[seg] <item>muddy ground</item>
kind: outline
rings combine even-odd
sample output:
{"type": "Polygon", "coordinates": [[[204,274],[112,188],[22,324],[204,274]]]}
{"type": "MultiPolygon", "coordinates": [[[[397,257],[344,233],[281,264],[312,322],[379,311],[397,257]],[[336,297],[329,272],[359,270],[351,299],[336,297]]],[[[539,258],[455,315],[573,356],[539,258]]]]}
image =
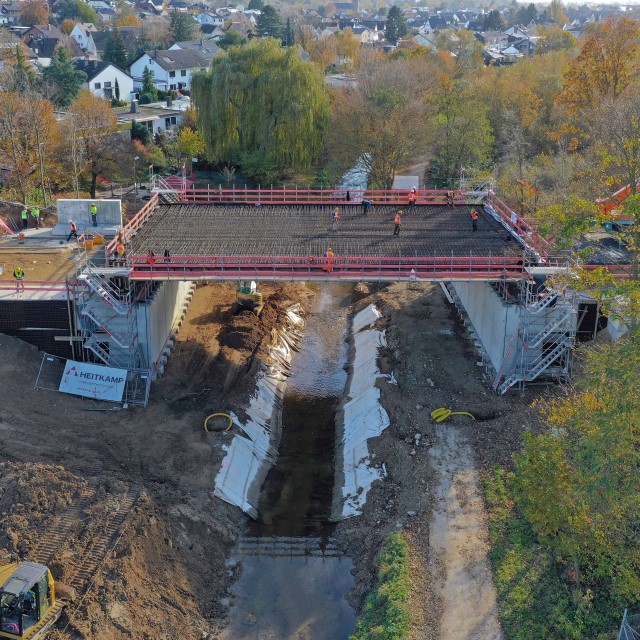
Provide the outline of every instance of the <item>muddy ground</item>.
{"type": "MultiPolygon", "coordinates": [[[[50,563],[56,578],[73,583],[83,559],[102,555],[104,561],[92,566],[90,589],[66,613],[52,638],[183,640],[215,638],[222,627],[234,574],[224,563],[245,521],[243,513],[212,496],[213,481],[223,453],[220,447],[232,434],[203,431],[203,419],[213,411],[242,412],[252,389],[267,337],[290,302],[299,302],[307,309],[312,295],[303,284],[263,285],[266,305],[259,319],[252,314],[233,315],[234,284],[198,286],[165,375],[153,385],[148,408],[104,412],[104,404],[33,388],[42,357],[35,349],[15,339],[0,335],[0,502],[0,559],[38,556],[47,540],[55,542],[50,563]],[[122,512],[124,517],[116,520],[117,536],[109,528],[110,519],[122,512]],[[106,541],[103,550],[90,546],[100,535],[106,541]]],[[[537,425],[530,397],[497,397],[491,390],[454,307],[448,303],[438,285],[410,283],[376,287],[354,307],[374,302],[381,308],[389,346],[380,356],[381,370],[395,373],[398,385],[380,381],[384,404],[391,417],[391,427],[370,445],[389,477],[371,490],[363,515],[339,524],[337,536],[355,560],[356,587],[349,597],[357,608],[376,579],[372,562],[386,534],[397,529],[407,531],[413,549],[412,566],[416,577],[413,610],[419,612],[412,638],[491,638],[473,621],[479,614],[455,589],[488,589],[482,506],[474,492],[478,474],[496,462],[504,462],[519,445],[523,429],[537,425]],[[429,413],[438,406],[473,412],[482,419],[474,423],[462,415],[436,427],[429,413]],[[469,539],[448,539],[447,533],[461,513],[471,533],[469,539]],[[447,481],[443,460],[463,474],[451,476],[457,491],[440,494],[447,481]],[[469,631],[449,629],[449,619],[467,619],[469,631]],[[462,585],[451,583],[452,570],[461,573],[462,585]],[[455,454],[464,445],[468,453],[455,454]]]]}

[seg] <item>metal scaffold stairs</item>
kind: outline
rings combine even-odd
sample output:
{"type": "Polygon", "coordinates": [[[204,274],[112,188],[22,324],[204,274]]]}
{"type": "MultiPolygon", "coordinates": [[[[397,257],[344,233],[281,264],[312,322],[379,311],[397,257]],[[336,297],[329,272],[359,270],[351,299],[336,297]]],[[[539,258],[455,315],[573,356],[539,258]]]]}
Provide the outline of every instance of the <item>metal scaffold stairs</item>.
{"type": "Polygon", "coordinates": [[[537,293],[529,291],[523,304],[517,331],[513,334],[500,368],[493,381],[493,389],[503,395],[516,384],[535,380],[545,373],[553,377],[563,377],[569,375],[571,351],[575,343],[577,310],[577,303],[573,294],[562,295],[550,290],[534,303],[531,298],[537,298],[537,293]]]}
{"type": "Polygon", "coordinates": [[[97,303],[91,300],[85,307],[81,309],[80,313],[90,319],[94,324],[111,338],[111,340],[124,350],[131,351],[135,348],[136,337],[133,317],[131,312],[125,316],[118,315],[105,318],[101,318],[97,308],[97,303]],[[120,318],[126,323],[124,331],[118,331],[111,328],[111,324],[116,318],[120,318]]]}
{"type": "Polygon", "coordinates": [[[500,368],[493,381],[493,389],[497,390],[501,381],[505,375],[505,372],[509,370],[513,363],[517,350],[517,345],[520,338],[519,332],[517,330],[512,336],[507,351],[500,368]]]}
{"type": "Polygon", "coordinates": [[[86,272],[79,275],[78,279],[84,282],[120,315],[124,315],[128,313],[128,305],[124,304],[119,300],[118,293],[104,278],[97,274],[92,272],[86,272]]]}
{"type": "Polygon", "coordinates": [[[551,292],[546,295],[538,302],[534,304],[530,305],[530,312],[534,314],[539,314],[544,310],[550,307],[550,305],[558,299],[558,295],[554,292],[551,292]]]}
{"type": "Polygon", "coordinates": [[[152,193],[158,193],[165,204],[177,203],[181,201],[180,192],[182,191],[172,186],[162,178],[160,176],[154,175],[152,179],[152,193]]]}
{"type": "Polygon", "coordinates": [[[539,346],[558,329],[561,325],[566,323],[575,313],[572,309],[567,311],[564,315],[560,315],[556,320],[546,326],[536,335],[528,341],[529,346],[535,347],[539,346]]]}
{"type": "Polygon", "coordinates": [[[500,394],[504,394],[513,386],[519,382],[534,380],[555,361],[564,354],[568,346],[572,344],[571,338],[567,338],[559,341],[552,350],[544,354],[526,368],[513,373],[500,385],[499,390],[500,394]]]}
{"type": "Polygon", "coordinates": [[[135,304],[132,303],[133,297],[132,284],[128,277],[126,269],[93,264],[87,255],[78,260],[78,280],[88,285],[79,289],[76,298],[79,325],[84,337],[84,348],[105,365],[125,369],[129,371],[144,369],[144,356],[138,340],[138,330],[135,304]]]}

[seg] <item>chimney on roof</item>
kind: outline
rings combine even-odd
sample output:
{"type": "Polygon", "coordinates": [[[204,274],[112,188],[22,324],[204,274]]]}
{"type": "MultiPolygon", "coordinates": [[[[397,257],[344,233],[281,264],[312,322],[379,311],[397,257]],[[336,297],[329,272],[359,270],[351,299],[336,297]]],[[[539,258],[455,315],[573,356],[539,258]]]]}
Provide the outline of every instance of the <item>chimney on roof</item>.
{"type": "Polygon", "coordinates": [[[131,103],[130,109],[130,113],[137,113],[138,111],[138,100],[132,100],[131,103]]]}

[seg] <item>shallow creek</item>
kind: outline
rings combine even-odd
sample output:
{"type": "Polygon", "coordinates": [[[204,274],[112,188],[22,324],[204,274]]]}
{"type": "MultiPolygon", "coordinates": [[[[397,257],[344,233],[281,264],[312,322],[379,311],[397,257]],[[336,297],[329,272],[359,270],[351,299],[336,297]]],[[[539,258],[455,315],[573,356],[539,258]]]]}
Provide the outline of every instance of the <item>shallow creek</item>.
{"type": "Polygon", "coordinates": [[[345,368],[348,352],[346,339],[351,286],[344,284],[324,284],[316,289],[316,299],[305,324],[305,335],[299,352],[294,356],[283,402],[282,417],[282,432],[277,463],[268,473],[260,494],[257,521],[252,521],[240,541],[232,561],[242,563],[242,573],[234,588],[234,598],[229,617],[229,624],[223,636],[226,640],[346,640],[355,628],[355,613],[346,602],[345,595],[353,586],[352,563],[332,541],[333,524],[329,521],[334,480],[335,416],[347,379],[345,368]]]}

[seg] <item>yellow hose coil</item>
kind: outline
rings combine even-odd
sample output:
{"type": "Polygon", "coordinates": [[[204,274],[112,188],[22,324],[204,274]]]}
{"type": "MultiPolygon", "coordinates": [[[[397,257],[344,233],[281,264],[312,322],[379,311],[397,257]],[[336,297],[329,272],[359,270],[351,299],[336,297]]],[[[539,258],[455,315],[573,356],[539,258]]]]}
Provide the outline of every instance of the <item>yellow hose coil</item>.
{"type": "Polygon", "coordinates": [[[436,422],[440,423],[448,418],[453,415],[466,415],[470,417],[475,420],[475,417],[470,413],[462,411],[453,411],[449,409],[445,408],[439,408],[431,412],[431,416],[436,422]]]}
{"type": "Polygon", "coordinates": [[[210,419],[216,417],[226,417],[228,420],[228,425],[225,431],[229,431],[233,425],[233,421],[231,416],[227,413],[223,413],[219,412],[220,413],[214,413],[210,415],[205,419],[204,424],[204,431],[209,432],[207,425],[210,419]]]}

